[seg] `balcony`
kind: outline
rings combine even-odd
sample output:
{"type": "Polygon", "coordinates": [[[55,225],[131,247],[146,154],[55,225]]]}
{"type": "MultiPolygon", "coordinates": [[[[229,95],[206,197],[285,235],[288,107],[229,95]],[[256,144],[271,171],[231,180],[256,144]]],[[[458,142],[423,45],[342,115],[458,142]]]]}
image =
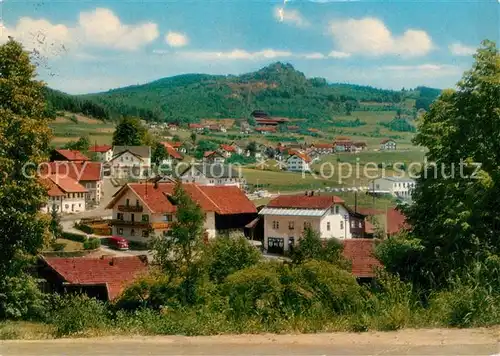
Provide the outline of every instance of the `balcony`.
{"type": "Polygon", "coordinates": [[[146,221],[134,221],[117,219],[113,219],[110,221],[111,225],[124,226],[129,226],[144,227],[148,227],[150,226],[150,222],[146,221]]]}
{"type": "Polygon", "coordinates": [[[143,206],[139,205],[118,205],[118,211],[123,212],[143,212],[143,206]]]}

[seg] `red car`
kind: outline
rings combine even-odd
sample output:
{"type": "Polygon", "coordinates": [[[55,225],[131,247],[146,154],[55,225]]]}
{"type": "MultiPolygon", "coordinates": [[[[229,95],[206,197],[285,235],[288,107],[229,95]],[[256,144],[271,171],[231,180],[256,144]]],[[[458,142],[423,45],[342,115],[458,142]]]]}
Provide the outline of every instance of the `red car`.
{"type": "Polygon", "coordinates": [[[108,239],[110,248],[113,248],[120,250],[127,250],[129,249],[129,245],[127,240],[124,238],[122,237],[114,236],[108,239]]]}

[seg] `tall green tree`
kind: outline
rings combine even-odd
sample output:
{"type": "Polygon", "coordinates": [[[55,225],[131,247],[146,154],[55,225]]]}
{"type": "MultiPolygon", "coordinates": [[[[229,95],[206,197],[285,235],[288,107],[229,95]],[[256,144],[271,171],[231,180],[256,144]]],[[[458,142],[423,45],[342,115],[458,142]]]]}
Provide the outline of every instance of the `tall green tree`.
{"type": "Polygon", "coordinates": [[[36,178],[36,167],[48,158],[49,146],[51,132],[48,126],[49,120],[43,95],[44,82],[35,80],[36,75],[35,66],[31,64],[29,55],[17,41],[11,40],[0,47],[0,211],[0,279],[20,274],[25,256],[36,254],[43,245],[46,236],[48,221],[39,214],[40,208],[46,201],[47,193],[36,178]]]}
{"type": "Polygon", "coordinates": [[[63,230],[60,221],[60,216],[57,211],[55,206],[53,206],[51,210],[51,217],[50,221],[49,230],[52,235],[53,240],[55,240],[61,237],[62,236],[63,230]]]}
{"type": "Polygon", "coordinates": [[[152,152],[151,161],[156,164],[159,164],[164,160],[168,158],[168,153],[164,145],[159,142],[155,143],[152,149],[152,152]]]}
{"type": "Polygon", "coordinates": [[[138,118],[126,117],[119,122],[113,135],[113,146],[139,146],[145,144],[145,141],[147,141],[147,131],[138,118]]]}
{"type": "Polygon", "coordinates": [[[413,229],[408,237],[386,243],[385,249],[386,264],[405,278],[427,288],[443,287],[456,275],[466,273],[471,270],[473,265],[488,263],[493,260],[497,260],[500,253],[500,216],[497,211],[500,204],[500,59],[498,50],[493,42],[485,41],[475,55],[475,61],[471,70],[466,72],[457,86],[457,91],[445,90],[432,105],[421,121],[415,143],[428,148],[427,160],[436,164],[428,164],[417,181],[417,185],[413,195],[414,204],[404,210],[413,229]],[[400,263],[393,263],[395,258],[400,263]]]}
{"type": "Polygon", "coordinates": [[[89,138],[86,136],[82,136],[84,137],[80,137],[77,141],[72,141],[67,143],[62,147],[64,148],[72,150],[78,150],[83,152],[87,152],[89,150],[90,144],[89,138]]]}
{"type": "Polygon", "coordinates": [[[174,189],[174,193],[171,198],[176,207],[175,219],[172,223],[167,236],[154,237],[151,248],[156,262],[170,279],[180,277],[183,279],[182,286],[182,299],[185,304],[191,304],[195,302],[196,296],[196,287],[198,279],[202,272],[202,262],[199,258],[204,245],[203,241],[204,237],[204,214],[200,206],[194,202],[183,188],[179,180],[174,189]]]}

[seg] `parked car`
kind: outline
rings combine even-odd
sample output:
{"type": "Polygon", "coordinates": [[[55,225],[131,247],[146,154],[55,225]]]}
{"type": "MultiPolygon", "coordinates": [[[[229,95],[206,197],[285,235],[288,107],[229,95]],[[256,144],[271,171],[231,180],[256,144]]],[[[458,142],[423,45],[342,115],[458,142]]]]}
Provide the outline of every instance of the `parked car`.
{"type": "Polygon", "coordinates": [[[125,238],[116,236],[112,236],[114,237],[109,238],[109,246],[112,248],[120,250],[127,250],[129,249],[129,245],[127,240],[125,238]]]}

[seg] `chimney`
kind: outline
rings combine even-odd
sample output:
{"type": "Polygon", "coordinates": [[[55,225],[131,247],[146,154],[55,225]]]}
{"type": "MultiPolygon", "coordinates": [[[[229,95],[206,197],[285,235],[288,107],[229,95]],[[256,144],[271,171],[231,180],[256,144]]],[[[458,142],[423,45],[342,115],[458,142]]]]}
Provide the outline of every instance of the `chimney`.
{"type": "Polygon", "coordinates": [[[306,190],[305,192],[305,196],[308,196],[308,191],[306,190]]]}
{"type": "Polygon", "coordinates": [[[110,266],[114,266],[115,262],[115,258],[113,256],[110,260],[109,264],[110,266]]]}
{"type": "Polygon", "coordinates": [[[311,190],[310,195],[311,197],[314,196],[314,192],[315,191],[311,190]]]}

